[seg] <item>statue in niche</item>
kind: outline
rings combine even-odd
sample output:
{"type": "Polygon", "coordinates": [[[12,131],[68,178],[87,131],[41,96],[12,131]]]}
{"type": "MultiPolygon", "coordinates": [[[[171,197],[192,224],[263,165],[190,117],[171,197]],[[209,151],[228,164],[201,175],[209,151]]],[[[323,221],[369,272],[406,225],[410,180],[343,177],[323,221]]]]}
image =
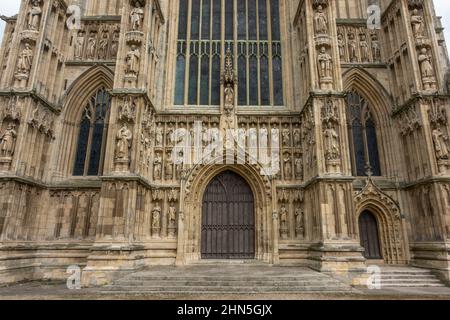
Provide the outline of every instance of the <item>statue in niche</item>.
{"type": "Polygon", "coordinates": [[[323,6],[319,5],[315,14],[314,20],[315,24],[315,29],[316,35],[321,34],[328,34],[328,19],[325,12],[323,10],[323,6]]]}
{"type": "Polygon", "coordinates": [[[335,160],[339,159],[340,154],[339,149],[339,136],[331,122],[328,122],[324,131],[325,143],[326,160],[335,160]]]}
{"type": "Polygon", "coordinates": [[[434,75],[434,70],[431,61],[431,56],[427,54],[429,53],[426,47],[422,48],[418,57],[418,58],[420,64],[422,76],[423,79],[433,77],[434,75]]]}
{"type": "Polygon", "coordinates": [[[155,230],[159,230],[161,225],[160,223],[161,213],[162,211],[160,206],[159,203],[156,203],[152,211],[152,229],[155,230]]]}
{"type": "Polygon", "coordinates": [[[168,129],[167,128],[166,138],[166,142],[168,146],[173,146],[174,144],[174,136],[173,138],[174,132],[174,128],[172,123],[170,123],[168,129]]]}
{"type": "Polygon", "coordinates": [[[83,32],[81,31],[79,31],[77,37],[75,41],[74,52],[74,58],[79,60],[82,59],[83,54],[83,50],[85,41],[85,37],[83,32]]]}
{"type": "Polygon", "coordinates": [[[280,229],[282,230],[286,230],[287,228],[288,210],[287,210],[285,205],[283,205],[280,210],[280,229]]]}
{"type": "Polygon", "coordinates": [[[417,38],[422,38],[423,36],[423,25],[424,19],[421,15],[418,9],[414,9],[412,12],[411,18],[411,22],[414,36],[417,38]]]}
{"type": "Polygon", "coordinates": [[[296,178],[301,179],[303,176],[303,161],[301,156],[297,156],[295,160],[295,172],[296,178]]]}
{"type": "Polygon", "coordinates": [[[155,158],[153,162],[154,170],[154,180],[161,180],[162,174],[162,157],[160,153],[158,152],[155,154],[155,158]]]}
{"type": "Polygon", "coordinates": [[[287,124],[285,124],[285,128],[282,131],[282,138],[283,146],[287,146],[286,147],[290,146],[291,137],[290,132],[289,125],[287,124]]]}
{"type": "Polygon", "coordinates": [[[31,0],[31,7],[28,14],[28,23],[27,21],[28,30],[37,31],[39,30],[40,17],[42,14],[42,10],[40,6],[41,2],[41,0],[31,0]]]}
{"type": "Polygon", "coordinates": [[[126,72],[129,75],[133,75],[137,76],[139,72],[139,68],[140,54],[139,50],[134,44],[131,48],[131,50],[127,53],[126,58],[127,67],[126,72]]]}
{"type": "Polygon", "coordinates": [[[356,36],[352,33],[351,32],[348,36],[349,38],[348,42],[349,60],[350,62],[354,62],[357,61],[357,43],[355,37],[356,36]]]}
{"type": "Polygon", "coordinates": [[[30,46],[31,45],[27,43],[26,42],[25,47],[19,55],[16,70],[17,74],[29,75],[29,74],[31,70],[33,58],[33,52],[30,46]]]}
{"type": "Polygon", "coordinates": [[[362,34],[361,37],[360,44],[361,58],[362,62],[367,62],[370,60],[369,49],[369,45],[367,41],[367,38],[365,34],[362,34]]]}
{"type": "Polygon", "coordinates": [[[286,153],[283,160],[284,166],[284,176],[285,180],[290,180],[292,175],[292,170],[291,157],[289,153],[286,153]]]}
{"type": "Polygon", "coordinates": [[[174,163],[172,153],[173,152],[169,151],[167,153],[167,157],[165,163],[165,171],[166,179],[171,180],[173,177],[173,165],[174,163]]]}
{"type": "Polygon", "coordinates": [[[340,32],[338,35],[338,42],[339,56],[342,61],[345,59],[345,44],[344,37],[340,32]]]}
{"type": "Polygon", "coordinates": [[[97,43],[96,34],[93,30],[90,34],[88,41],[87,48],[87,58],[90,59],[95,59],[95,55],[97,43]]]}
{"type": "Polygon", "coordinates": [[[297,237],[301,238],[302,239],[304,238],[305,224],[304,212],[299,208],[297,208],[295,212],[296,224],[296,231],[297,237]]]}
{"type": "Polygon", "coordinates": [[[227,83],[226,87],[224,91],[225,95],[225,102],[224,106],[226,114],[229,115],[233,112],[234,108],[234,90],[231,83],[227,83]]]}
{"type": "Polygon", "coordinates": [[[171,203],[168,211],[168,215],[169,225],[168,223],[169,228],[175,228],[177,220],[176,222],[176,220],[177,212],[175,207],[173,203],[171,203]]]}
{"type": "Polygon", "coordinates": [[[111,57],[116,57],[118,50],[119,40],[120,36],[120,32],[116,31],[114,31],[112,38],[110,50],[111,54],[111,57]]]}
{"type": "Polygon", "coordinates": [[[131,28],[133,31],[137,31],[141,29],[142,22],[144,14],[144,12],[139,3],[140,2],[136,2],[135,6],[132,10],[130,14],[131,22],[131,28]]]}
{"type": "Polygon", "coordinates": [[[107,58],[108,46],[109,41],[109,37],[107,32],[103,32],[102,37],[99,43],[98,56],[98,57],[100,60],[104,60],[107,58]]]}
{"type": "Polygon", "coordinates": [[[301,146],[301,132],[299,128],[297,123],[296,126],[293,131],[294,143],[295,147],[297,147],[301,146]]]}
{"type": "Polygon", "coordinates": [[[380,44],[378,38],[379,37],[375,34],[373,34],[372,37],[372,53],[374,61],[379,62],[381,59],[381,53],[380,44]]]}
{"type": "Polygon", "coordinates": [[[330,55],[326,52],[326,48],[325,47],[321,47],[320,52],[318,56],[319,68],[319,75],[321,79],[330,78],[331,78],[332,74],[332,59],[330,55]]]}
{"type": "Polygon", "coordinates": [[[449,149],[448,145],[449,137],[444,134],[441,129],[442,128],[437,128],[432,131],[432,135],[435,149],[436,157],[439,160],[445,160],[449,159],[449,149]]]}
{"type": "Polygon", "coordinates": [[[125,160],[125,161],[129,160],[129,151],[131,147],[132,134],[127,125],[128,124],[124,124],[122,128],[118,131],[116,138],[117,142],[116,147],[116,159],[119,160],[125,160]]]}
{"type": "Polygon", "coordinates": [[[131,97],[127,97],[123,98],[123,103],[119,108],[119,114],[118,119],[121,121],[127,121],[131,122],[135,120],[134,119],[136,114],[136,103],[135,103],[133,98],[131,97]]]}
{"type": "Polygon", "coordinates": [[[157,147],[161,147],[163,146],[164,136],[164,130],[162,126],[160,125],[159,124],[155,130],[155,144],[157,147]]]}
{"type": "Polygon", "coordinates": [[[1,157],[11,158],[14,154],[15,147],[17,135],[14,124],[8,124],[8,125],[5,131],[0,134],[0,145],[1,157]]]}

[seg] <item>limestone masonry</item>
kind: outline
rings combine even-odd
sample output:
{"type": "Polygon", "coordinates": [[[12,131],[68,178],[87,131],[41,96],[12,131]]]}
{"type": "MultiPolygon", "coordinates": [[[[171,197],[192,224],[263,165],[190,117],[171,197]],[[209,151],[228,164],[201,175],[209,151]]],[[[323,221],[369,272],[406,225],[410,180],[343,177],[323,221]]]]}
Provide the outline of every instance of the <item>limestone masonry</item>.
{"type": "Polygon", "coordinates": [[[175,266],[248,260],[261,264],[305,268],[360,279],[372,264],[407,265],[429,269],[444,280],[450,281],[450,94],[449,62],[442,26],[431,1],[419,0],[22,0],[19,15],[5,18],[6,28],[0,51],[0,284],[30,279],[66,279],[68,266],[80,266],[83,286],[105,285],[121,276],[155,265],[175,266]]]}

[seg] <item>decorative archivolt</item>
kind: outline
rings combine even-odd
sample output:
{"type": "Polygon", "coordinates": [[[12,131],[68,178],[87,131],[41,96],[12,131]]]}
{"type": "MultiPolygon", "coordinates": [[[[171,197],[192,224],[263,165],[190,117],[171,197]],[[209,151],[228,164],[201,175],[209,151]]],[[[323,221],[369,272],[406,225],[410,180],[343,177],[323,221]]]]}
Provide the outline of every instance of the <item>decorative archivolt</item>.
{"type": "Polygon", "coordinates": [[[77,78],[68,90],[66,96],[63,97],[65,107],[64,116],[65,121],[74,122],[79,121],[84,110],[84,105],[97,91],[102,85],[106,88],[112,88],[114,83],[114,73],[109,68],[104,65],[98,65],[89,69],[77,78]]]}
{"type": "Polygon", "coordinates": [[[382,84],[366,71],[359,67],[355,67],[350,69],[343,74],[344,90],[349,91],[356,90],[371,105],[371,111],[378,123],[388,121],[391,110],[392,103],[391,98],[382,84]]]}
{"type": "Polygon", "coordinates": [[[366,186],[359,192],[357,192],[354,198],[355,206],[358,217],[362,213],[367,210],[376,216],[378,222],[381,244],[383,253],[383,257],[388,264],[400,264],[406,262],[404,238],[402,224],[402,219],[399,204],[375,185],[373,179],[369,176],[366,186]]]}

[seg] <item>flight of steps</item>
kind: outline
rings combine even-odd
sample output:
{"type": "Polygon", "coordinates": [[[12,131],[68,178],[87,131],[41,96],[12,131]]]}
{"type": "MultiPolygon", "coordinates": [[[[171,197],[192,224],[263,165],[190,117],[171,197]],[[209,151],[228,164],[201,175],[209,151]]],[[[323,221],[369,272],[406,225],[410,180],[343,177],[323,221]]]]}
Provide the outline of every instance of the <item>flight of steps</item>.
{"type": "Polygon", "coordinates": [[[116,281],[111,285],[103,288],[103,292],[109,294],[113,293],[150,294],[239,294],[258,293],[291,293],[314,292],[349,292],[353,290],[350,286],[328,276],[306,268],[270,267],[252,266],[243,265],[239,266],[209,266],[169,267],[154,267],[148,270],[131,274],[116,281]]]}
{"type": "Polygon", "coordinates": [[[446,287],[430,270],[410,267],[382,267],[381,270],[382,270],[381,279],[382,288],[408,287],[413,288],[438,287],[446,287]]]}

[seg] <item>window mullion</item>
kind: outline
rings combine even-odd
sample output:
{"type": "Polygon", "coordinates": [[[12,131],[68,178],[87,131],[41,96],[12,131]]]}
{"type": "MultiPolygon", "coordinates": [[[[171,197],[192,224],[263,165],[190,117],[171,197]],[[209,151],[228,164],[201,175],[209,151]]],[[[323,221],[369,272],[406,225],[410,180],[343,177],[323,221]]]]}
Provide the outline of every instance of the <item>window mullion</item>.
{"type": "Polygon", "coordinates": [[[186,33],[187,31],[186,51],[185,72],[185,80],[184,101],[184,105],[188,105],[189,89],[189,85],[190,77],[189,79],[190,71],[190,62],[191,58],[190,54],[191,50],[191,30],[192,20],[191,22],[192,14],[192,0],[188,0],[188,18],[187,28],[186,33]]]}
{"type": "MultiPolygon", "coordinates": [[[[93,110],[92,115],[92,117],[90,125],[88,142],[86,150],[86,158],[84,168],[84,172],[83,176],[88,176],[88,173],[90,162],[92,143],[95,125],[96,117],[96,105],[92,106],[92,100],[91,103],[91,110],[93,110]]],[[[95,104],[97,103],[98,95],[97,93],[95,100],[95,104]]]]}
{"type": "Polygon", "coordinates": [[[272,17],[271,7],[270,4],[270,0],[266,0],[267,12],[267,21],[268,43],[268,61],[269,71],[268,69],[269,75],[269,103],[271,106],[275,106],[274,95],[273,73],[273,52],[272,47],[273,43],[272,32],[272,19],[269,17],[272,17]]]}
{"type": "Polygon", "coordinates": [[[259,2],[260,1],[256,0],[256,16],[257,46],[257,82],[258,102],[258,106],[261,106],[262,99],[261,96],[261,61],[260,36],[260,32],[259,25],[260,27],[259,20],[259,2]]]}

